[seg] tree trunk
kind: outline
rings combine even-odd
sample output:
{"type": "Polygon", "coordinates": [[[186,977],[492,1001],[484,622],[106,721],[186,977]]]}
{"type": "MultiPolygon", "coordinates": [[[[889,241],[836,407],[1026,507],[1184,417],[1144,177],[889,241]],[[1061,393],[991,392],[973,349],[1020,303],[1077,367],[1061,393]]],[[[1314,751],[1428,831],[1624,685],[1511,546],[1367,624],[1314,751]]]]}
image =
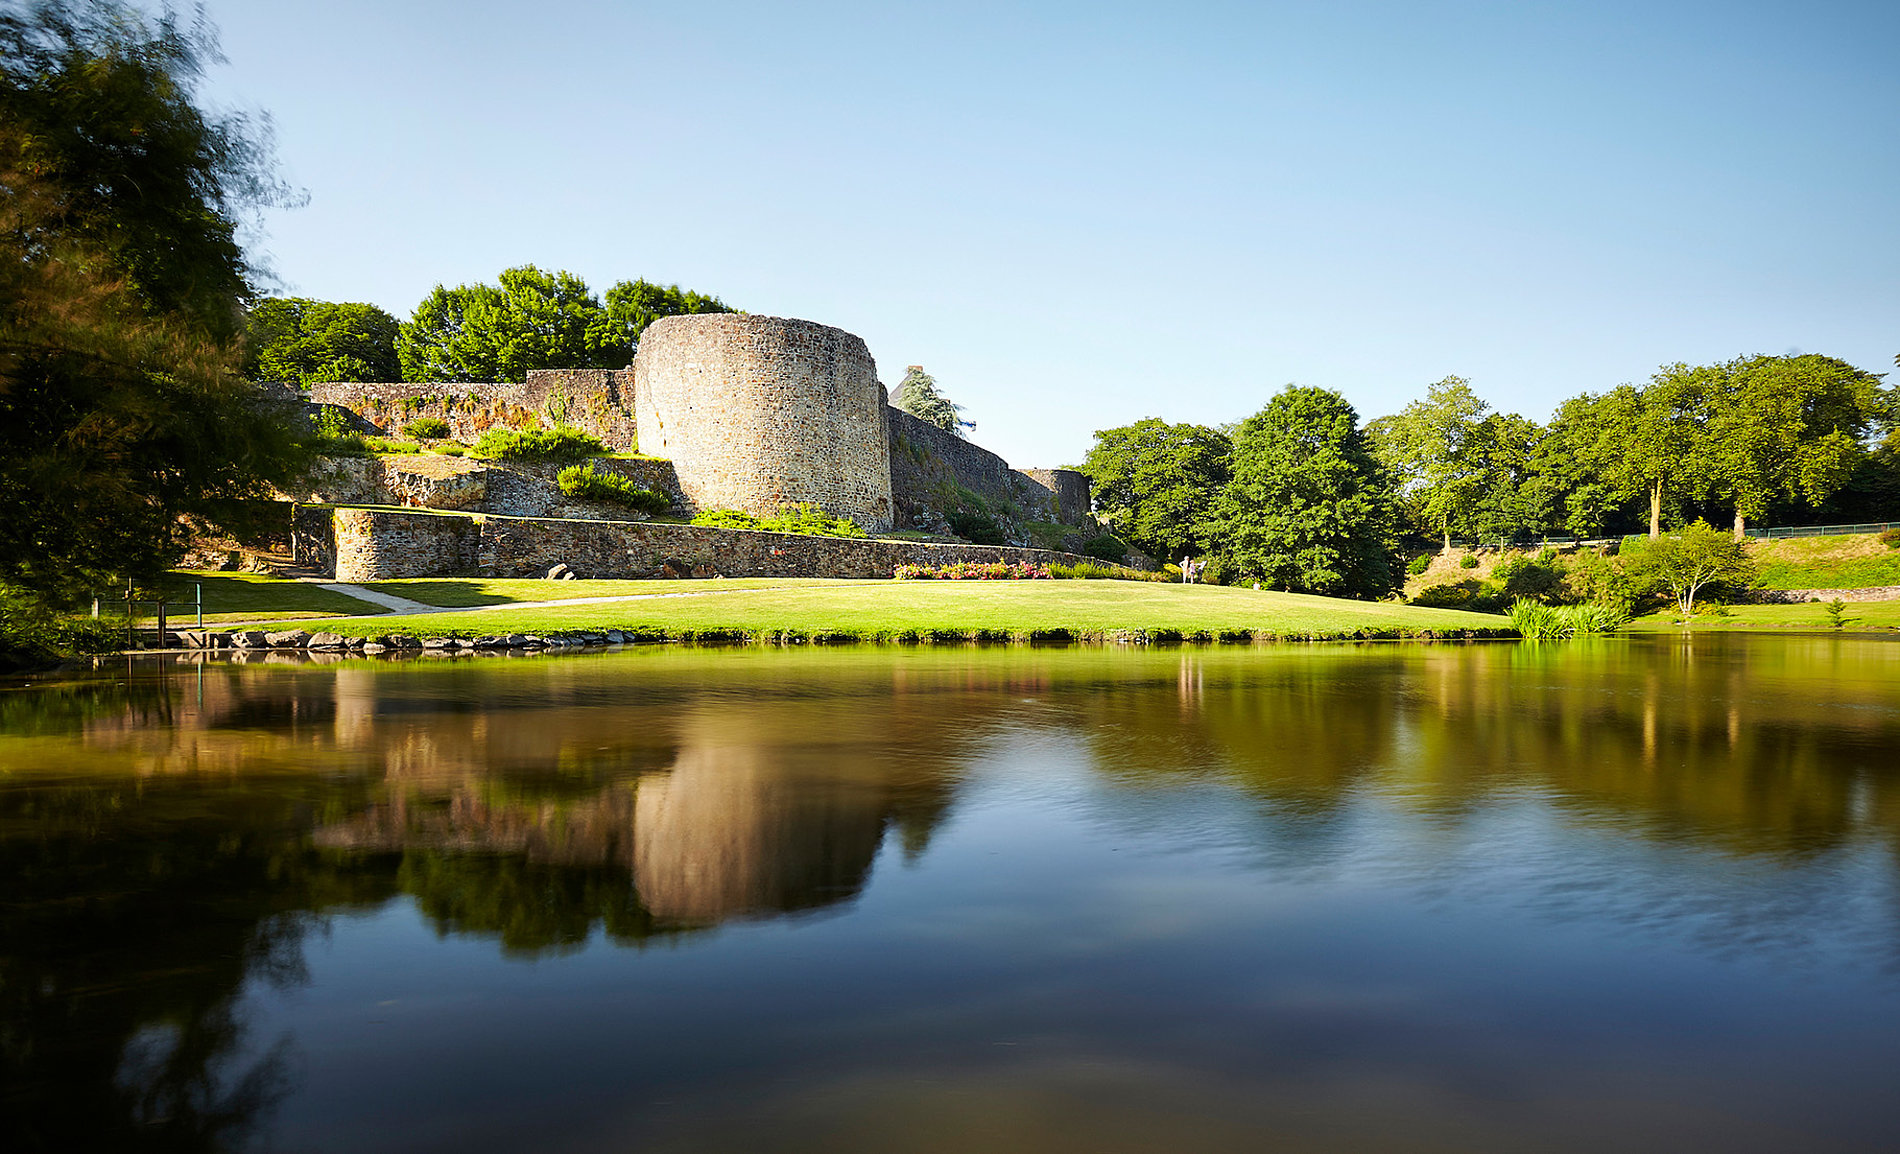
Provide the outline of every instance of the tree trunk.
{"type": "Polygon", "coordinates": [[[1451,542],[1451,536],[1448,526],[1444,531],[1444,552],[1448,555],[1452,547],[1451,542]]]}
{"type": "Polygon", "coordinates": [[[1659,479],[1652,487],[1650,498],[1650,517],[1649,536],[1652,540],[1660,538],[1660,513],[1662,490],[1662,483],[1659,479]]]}
{"type": "Polygon", "coordinates": [[[1733,533],[1735,541],[1743,541],[1746,536],[1746,521],[1742,512],[1738,509],[1735,514],[1733,529],[1733,533]]]}

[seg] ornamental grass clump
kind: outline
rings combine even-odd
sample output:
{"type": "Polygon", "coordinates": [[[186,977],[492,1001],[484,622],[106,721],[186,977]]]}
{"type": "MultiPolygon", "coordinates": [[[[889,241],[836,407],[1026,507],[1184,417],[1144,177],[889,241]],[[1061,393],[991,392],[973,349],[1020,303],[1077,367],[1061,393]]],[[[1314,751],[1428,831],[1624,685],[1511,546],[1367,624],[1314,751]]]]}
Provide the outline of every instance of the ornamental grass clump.
{"type": "Polygon", "coordinates": [[[901,565],[896,567],[893,573],[894,580],[1023,580],[1054,579],[1050,567],[1027,562],[996,562],[992,563],[960,562],[944,565],[901,565]]]}
{"type": "Polygon", "coordinates": [[[1613,633],[1627,624],[1628,616],[1615,607],[1592,603],[1567,606],[1549,606],[1528,598],[1520,598],[1512,604],[1509,615],[1513,626],[1525,640],[1547,640],[1613,633]]]}
{"type": "Polygon", "coordinates": [[[1064,580],[1127,580],[1163,583],[1178,579],[1178,569],[1172,579],[1167,573],[1135,569],[1124,565],[1085,562],[1076,564],[1054,563],[1048,567],[1053,578],[1064,580]]]}
{"type": "Polygon", "coordinates": [[[663,512],[671,507],[671,499],[663,492],[641,486],[626,477],[597,471],[592,461],[584,465],[569,466],[557,475],[557,484],[564,495],[577,500],[619,505],[634,511],[651,515],[663,512]]]}

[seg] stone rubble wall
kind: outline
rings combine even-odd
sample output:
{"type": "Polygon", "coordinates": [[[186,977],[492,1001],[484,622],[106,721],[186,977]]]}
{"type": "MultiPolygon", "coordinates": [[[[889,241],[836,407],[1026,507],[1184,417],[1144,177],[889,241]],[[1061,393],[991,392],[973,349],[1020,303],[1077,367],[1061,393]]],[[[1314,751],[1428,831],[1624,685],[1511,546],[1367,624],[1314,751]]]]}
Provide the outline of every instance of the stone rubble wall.
{"type": "MultiPolygon", "coordinates": [[[[641,520],[646,516],[615,504],[575,501],[560,492],[557,477],[565,465],[543,462],[493,461],[427,454],[410,456],[324,457],[303,483],[284,495],[289,499],[308,504],[359,505],[390,505],[522,516],[619,520],[641,520]]],[[[592,458],[596,472],[624,477],[640,486],[667,494],[683,510],[683,495],[670,461],[642,458],[592,458]]]]}
{"type": "Polygon", "coordinates": [[[789,503],[810,502],[871,532],[892,528],[891,470],[881,388],[869,350],[860,338],[835,328],[801,320],[738,314],[700,314],[661,318],[644,331],[634,365],[634,391],[640,443],[651,453],[670,459],[693,512],[728,507],[767,517],[789,503]]]}
{"type": "Polygon", "coordinates": [[[631,400],[632,374],[628,369],[530,370],[526,382],[406,382],[327,382],[311,384],[305,394],[282,384],[273,388],[284,397],[300,397],[312,406],[337,406],[353,415],[352,427],[363,432],[399,438],[405,425],[420,417],[438,417],[448,422],[453,438],[470,444],[491,427],[514,428],[552,424],[557,411],[566,422],[599,438],[610,449],[619,453],[637,449],[636,424],[631,400]]]}
{"type": "Polygon", "coordinates": [[[1089,483],[1085,475],[1071,470],[1013,469],[999,456],[901,409],[885,406],[894,497],[900,528],[931,528],[932,511],[942,508],[945,485],[970,490],[994,507],[1014,506],[1022,511],[1022,519],[1080,526],[1088,523],[1091,507],[1089,483]]]}
{"type": "Polygon", "coordinates": [[[298,512],[300,563],[315,565],[326,545],[334,559],[330,571],[338,581],[359,582],[401,578],[476,574],[507,577],[539,577],[563,563],[582,578],[797,576],[882,579],[902,564],[944,565],[962,562],[1092,563],[1090,558],[1068,553],[1007,547],[819,537],[661,523],[466,516],[393,510],[304,508],[298,512]],[[327,542],[319,523],[328,516],[334,524],[327,542]]]}
{"type": "Polygon", "coordinates": [[[1804,603],[1812,601],[1826,602],[1838,599],[1844,602],[1875,602],[1900,600],[1900,586],[1886,586],[1848,589],[1754,590],[1752,596],[1753,600],[1763,603],[1804,603]]]}

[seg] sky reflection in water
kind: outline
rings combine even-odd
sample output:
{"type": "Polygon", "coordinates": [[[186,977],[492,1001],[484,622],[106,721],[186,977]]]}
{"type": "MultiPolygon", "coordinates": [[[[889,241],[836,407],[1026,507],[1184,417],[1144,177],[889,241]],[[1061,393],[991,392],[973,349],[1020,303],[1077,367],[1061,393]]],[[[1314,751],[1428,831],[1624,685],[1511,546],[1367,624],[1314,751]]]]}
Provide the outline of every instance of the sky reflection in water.
{"type": "Polygon", "coordinates": [[[1,1124],[8,1148],[567,1150],[1884,1149],[1900,1125],[1891,1074],[1900,1055],[1900,645],[1867,639],[1702,637],[1580,644],[1104,650],[636,651],[595,657],[186,666],[50,682],[0,693],[0,989],[6,1008],[1,1124]]]}

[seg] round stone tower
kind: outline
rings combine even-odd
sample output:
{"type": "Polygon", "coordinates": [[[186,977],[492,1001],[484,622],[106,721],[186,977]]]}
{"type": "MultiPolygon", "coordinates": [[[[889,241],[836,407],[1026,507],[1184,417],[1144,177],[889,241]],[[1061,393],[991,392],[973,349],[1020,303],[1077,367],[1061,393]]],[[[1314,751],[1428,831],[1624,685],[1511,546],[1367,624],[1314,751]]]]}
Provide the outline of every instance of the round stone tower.
{"type": "Polygon", "coordinates": [[[853,334],[808,321],[736,314],[701,314],[661,318],[643,331],[634,364],[635,407],[640,451],[671,459],[684,496],[697,509],[734,508],[765,517],[790,503],[809,502],[874,532],[892,527],[892,489],[883,395],[867,345],[853,334]]]}

